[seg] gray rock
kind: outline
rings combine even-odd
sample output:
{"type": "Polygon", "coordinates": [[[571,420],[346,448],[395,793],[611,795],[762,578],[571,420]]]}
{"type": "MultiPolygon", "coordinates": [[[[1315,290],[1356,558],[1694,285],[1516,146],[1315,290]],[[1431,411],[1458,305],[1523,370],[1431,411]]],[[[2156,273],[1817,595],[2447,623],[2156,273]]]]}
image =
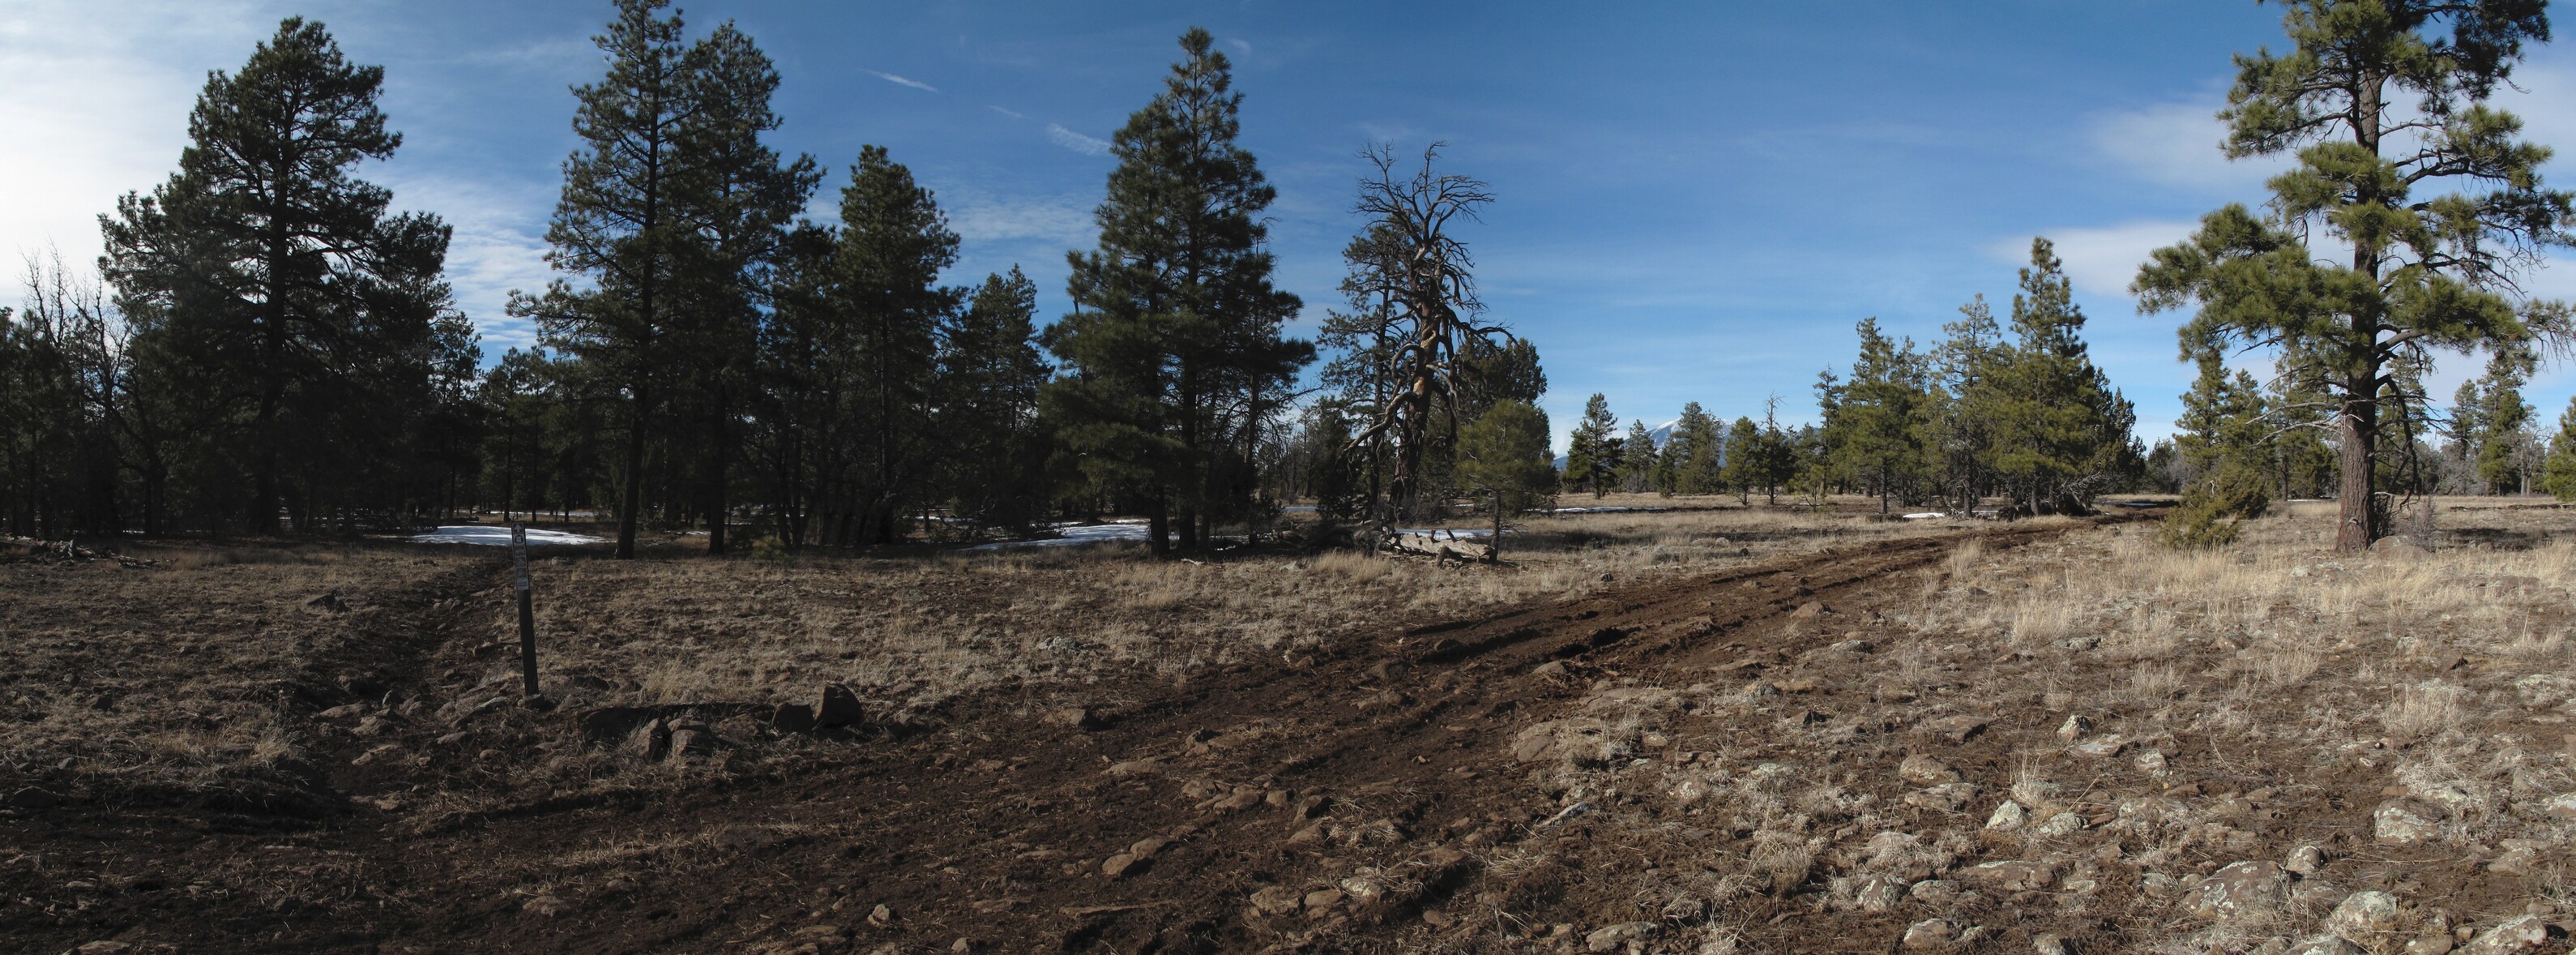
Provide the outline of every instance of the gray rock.
{"type": "Polygon", "coordinates": [[[1907,892],[1909,898],[1932,905],[1949,905],[1959,900],[1964,893],[1964,888],[1959,882],[1945,879],[1933,879],[1914,883],[1907,892]]]}
{"type": "Polygon", "coordinates": [[[1889,876],[1882,875],[1869,878],[1855,889],[1853,900],[1855,907],[1865,912],[1883,912],[1891,910],[1902,900],[1908,886],[1905,881],[1889,876]]]}
{"type": "Polygon", "coordinates": [[[2286,896],[2290,876],[2278,864],[2267,861],[2239,861],[2221,868],[2187,892],[2183,901],[2186,908],[2200,918],[2224,921],[2253,911],[2267,909],[2279,904],[2286,896]]]}
{"type": "Polygon", "coordinates": [[[1960,935],[1958,926],[1950,921],[1936,918],[1919,921],[1908,926],[1899,943],[1902,947],[1908,949],[1929,949],[1945,947],[1955,942],[1960,935]]]}
{"type": "Polygon", "coordinates": [[[2369,944],[2396,931],[2400,915],[2398,899],[2389,893],[2373,890],[2354,892],[2341,901],[2326,918],[2326,929],[2339,937],[2358,943],[2369,944]]]}
{"type": "Polygon", "coordinates": [[[2069,753],[2080,757],[2109,759],[2118,756],[2129,744],[2129,740],[2120,734],[2113,733],[2069,747],[2069,753]]]}
{"type": "Polygon", "coordinates": [[[2400,802],[2385,803],[2372,813],[2374,839],[2379,842],[2400,845],[2415,844],[2433,840],[2439,835],[2437,825],[2400,802]]]}
{"type": "Polygon", "coordinates": [[[2047,863],[2023,861],[1999,861],[1978,864],[1959,870],[1956,874],[1961,880],[1976,885],[2009,892],[2045,889],[2056,881],[2059,873],[2056,867],[2047,863]]]}
{"type": "Polygon", "coordinates": [[[2049,817],[2032,830],[2037,834],[2044,837],[2061,837],[2073,834],[2088,828],[2085,818],[2073,812],[2062,812],[2049,817]]]}
{"type": "Polygon", "coordinates": [[[2288,949],[2287,955],[2366,955],[2365,950],[2346,939],[2333,935],[2323,935],[2295,944],[2288,949]]]}
{"type": "Polygon", "coordinates": [[[2063,741],[2071,744],[2093,730],[2093,721],[2082,715],[2078,714],[2069,716],[2055,733],[2063,741]]]}
{"type": "Polygon", "coordinates": [[[2552,944],[2554,937],[2563,938],[2564,932],[2537,915],[2525,915],[2511,919],[2478,935],[2459,950],[2464,955],[2514,955],[2539,952],[2564,946],[2552,944]]]}
{"type": "Polygon", "coordinates": [[[2060,935],[2052,932],[2043,932],[2033,938],[2034,948],[2037,955],[2075,955],[2075,947],[2060,935]]]}
{"type": "Polygon", "coordinates": [[[1625,747],[1616,739],[1610,726],[1601,720],[1587,716],[1537,723],[1522,730],[1514,739],[1512,751],[1515,758],[1526,763],[1561,762],[1577,766],[1599,765],[1624,753],[1625,747]]]}
{"type": "Polygon", "coordinates": [[[1585,935],[1586,951],[1597,953],[1609,952],[1621,947],[1632,940],[1640,940],[1659,934],[1662,929],[1661,923],[1645,921],[1631,921],[1604,926],[1585,935]]]}
{"type": "Polygon", "coordinates": [[[1925,754],[1918,753],[1905,757],[1898,769],[1899,779],[1922,787],[1961,781],[1961,775],[1946,762],[1925,754]]]}
{"type": "Polygon", "coordinates": [[[1974,784],[1959,782],[1942,784],[1919,790],[1909,791],[1902,798],[1905,805],[1948,812],[1960,812],[1972,803],[1981,792],[1974,784]]]}
{"type": "Polygon", "coordinates": [[[2028,811],[2016,801],[2007,799],[1998,805],[1985,824],[1985,829],[2007,831],[2019,828],[2027,822],[2029,815],[2028,811]]]}
{"type": "Polygon", "coordinates": [[[2305,876],[2314,874],[2323,868],[2325,861],[2322,849],[2314,845],[2302,845],[2292,850],[2282,867],[2287,871],[2305,876]]]}

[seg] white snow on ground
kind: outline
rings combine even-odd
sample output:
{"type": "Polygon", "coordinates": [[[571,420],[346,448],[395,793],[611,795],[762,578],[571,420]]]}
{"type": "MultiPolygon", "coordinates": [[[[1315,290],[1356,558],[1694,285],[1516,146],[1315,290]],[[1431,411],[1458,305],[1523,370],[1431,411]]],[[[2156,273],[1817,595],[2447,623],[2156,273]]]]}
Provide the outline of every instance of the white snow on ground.
{"type": "Polygon", "coordinates": [[[1657,512],[1669,510],[1669,508],[1654,507],[1599,506],[1601,507],[1579,507],[1557,508],[1550,512],[1555,514],[1602,513],[1657,512]]]}
{"type": "Polygon", "coordinates": [[[1905,519],[1912,520],[1943,518],[1949,516],[1945,513],[1941,512],[1918,512],[1916,513],[1908,513],[1901,516],[1905,519]]]}
{"type": "MultiPolygon", "coordinates": [[[[511,533],[509,527],[486,525],[440,526],[432,531],[413,535],[410,540],[417,543],[444,544],[461,544],[507,546],[511,543],[511,533]]],[[[604,542],[605,538],[561,531],[530,529],[527,533],[527,541],[530,546],[591,544],[604,542]]]]}
{"type": "Polygon", "coordinates": [[[1140,519],[1095,525],[1060,525],[1055,528],[1060,536],[1053,538],[999,542],[977,545],[966,550],[997,550],[1036,547],[1074,546],[1121,541],[1145,542],[1148,538],[1149,524],[1140,519]]]}

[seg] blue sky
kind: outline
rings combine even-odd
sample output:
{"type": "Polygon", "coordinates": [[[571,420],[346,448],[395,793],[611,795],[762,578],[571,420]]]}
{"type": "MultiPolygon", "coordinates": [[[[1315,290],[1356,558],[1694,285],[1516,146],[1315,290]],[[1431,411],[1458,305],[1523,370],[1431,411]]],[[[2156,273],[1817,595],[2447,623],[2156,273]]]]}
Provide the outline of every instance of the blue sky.
{"type": "MultiPolygon", "coordinates": [[[[2050,235],[2070,263],[2097,360],[2139,405],[2142,435],[2166,434],[2190,374],[2175,358],[2174,316],[2139,317],[2123,288],[2146,250],[2181,237],[2195,217],[2228,201],[2258,201],[2267,166],[2223,161],[2215,121],[2235,52],[2280,42],[2277,8],[2230,0],[1772,4],[1350,3],[866,3],[713,0],[683,5],[695,33],[731,18],[779,61],[780,146],[834,167],[814,210],[823,216],[862,143],[884,144],[936,192],[965,241],[955,283],[1018,264],[1039,282],[1045,315],[1063,310],[1064,252],[1091,244],[1090,214],[1111,164],[1103,141],[1158,89],[1182,29],[1203,24],[1225,45],[1245,99],[1243,139],[1281,190],[1272,230],[1284,285],[1307,299],[1306,333],[1336,297],[1360,147],[1375,140],[1410,150],[1445,140],[1444,168],[1488,180],[1500,200],[1466,230],[1490,311],[1538,344],[1553,387],[1544,405],[1562,432],[1596,390],[1621,417],[1665,422],[1688,400],[1731,419],[1779,394],[1787,421],[1812,419],[1815,372],[1847,364],[1860,317],[1926,342],[1979,291],[2004,310],[2032,235],[2050,235]]],[[[386,110],[408,141],[397,158],[362,173],[458,227],[450,272],[492,355],[531,336],[501,311],[507,290],[543,285],[542,236],[571,138],[569,85],[595,78],[606,2],[274,3],[263,0],[9,0],[0,19],[0,254],[55,248],[76,265],[96,256],[95,213],[167,176],[184,141],[184,116],[207,70],[235,68],[287,13],[326,21],[354,59],[387,67],[386,110]]],[[[2576,54],[2537,50],[2502,104],[2526,116],[2536,140],[2576,149],[2576,54]]],[[[2546,421],[2567,405],[2576,379],[2552,368],[2528,392],[2546,421]]],[[[2539,294],[2576,298],[2576,268],[2560,267],[2528,283],[2539,294]]],[[[2433,385],[2438,400],[2479,362],[2453,357],[2433,385]]]]}

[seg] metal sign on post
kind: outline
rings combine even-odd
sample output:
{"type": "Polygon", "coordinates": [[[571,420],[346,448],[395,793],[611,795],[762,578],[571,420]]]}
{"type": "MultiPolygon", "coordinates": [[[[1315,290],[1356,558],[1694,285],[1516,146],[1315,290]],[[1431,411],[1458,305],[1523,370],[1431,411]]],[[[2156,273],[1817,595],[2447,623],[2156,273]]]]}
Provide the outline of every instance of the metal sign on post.
{"type": "Polygon", "coordinates": [[[532,587],[527,552],[525,523],[513,522],[511,540],[515,569],[515,588],[517,597],[521,655],[525,693],[532,697],[539,694],[539,690],[532,606],[532,587]]]}

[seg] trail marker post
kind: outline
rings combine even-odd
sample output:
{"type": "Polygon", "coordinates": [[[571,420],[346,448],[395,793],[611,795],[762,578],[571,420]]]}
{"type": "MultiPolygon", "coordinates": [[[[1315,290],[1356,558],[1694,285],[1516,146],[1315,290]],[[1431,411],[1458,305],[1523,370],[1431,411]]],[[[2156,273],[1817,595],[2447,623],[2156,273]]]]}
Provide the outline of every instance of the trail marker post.
{"type": "Polygon", "coordinates": [[[511,540],[514,563],[522,667],[525,693],[531,697],[539,695],[539,687],[532,605],[532,586],[527,553],[525,523],[513,522],[511,540]]]}

